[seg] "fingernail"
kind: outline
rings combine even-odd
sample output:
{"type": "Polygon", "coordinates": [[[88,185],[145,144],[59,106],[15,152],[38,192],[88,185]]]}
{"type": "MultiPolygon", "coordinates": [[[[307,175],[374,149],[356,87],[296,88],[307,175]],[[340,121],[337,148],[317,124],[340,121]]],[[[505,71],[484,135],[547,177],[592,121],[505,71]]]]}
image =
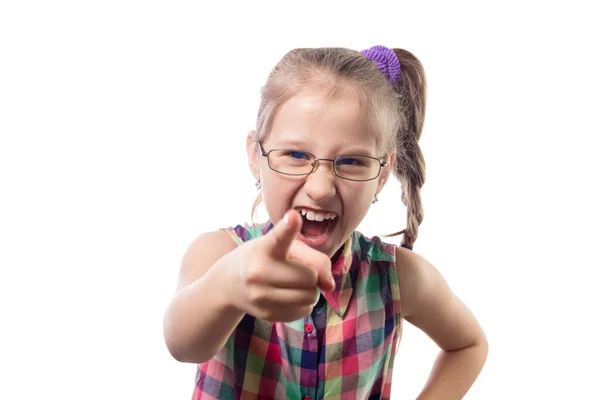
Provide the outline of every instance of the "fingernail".
{"type": "Polygon", "coordinates": [[[286,212],[283,219],[283,222],[286,226],[289,222],[289,213],[286,212]]]}

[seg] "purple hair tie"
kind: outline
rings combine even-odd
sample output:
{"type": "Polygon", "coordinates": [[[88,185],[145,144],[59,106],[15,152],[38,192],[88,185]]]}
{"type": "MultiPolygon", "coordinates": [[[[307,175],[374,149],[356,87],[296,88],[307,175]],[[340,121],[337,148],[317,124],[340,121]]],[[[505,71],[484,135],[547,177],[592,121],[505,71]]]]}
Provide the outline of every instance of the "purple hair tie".
{"type": "Polygon", "coordinates": [[[384,46],[377,45],[362,51],[361,52],[365,57],[376,64],[380,70],[392,84],[395,84],[399,79],[401,68],[398,58],[392,50],[384,46]]]}

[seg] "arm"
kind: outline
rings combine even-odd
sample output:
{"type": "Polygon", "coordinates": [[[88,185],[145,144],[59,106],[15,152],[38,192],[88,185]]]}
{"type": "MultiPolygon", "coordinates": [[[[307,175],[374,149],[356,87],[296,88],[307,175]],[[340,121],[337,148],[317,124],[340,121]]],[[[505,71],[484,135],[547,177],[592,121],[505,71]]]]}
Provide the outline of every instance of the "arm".
{"type": "Polygon", "coordinates": [[[210,359],[224,346],[228,338],[245,314],[232,306],[228,298],[230,284],[222,267],[222,257],[237,247],[224,231],[217,231],[202,235],[191,244],[183,258],[180,270],[179,280],[176,293],[165,313],[163,323],[163,331],[166,344],[172,356],[180,362],[200,363],[210,359]]]}
{"type": "Polygon", "coordinates": [[[164,337],[170,352],[178,361],[199,363],[210,359],[223,347],[235,328],[246,313],[260,319],[272,322],[276,321],[287,322],[297,320],[310,314],[318,294],[317,288],[327,291],[333,290],[335,286],[331,273],[331,262],[329,257],[296,239],[302,223],[301,215],[293,209],[265,235],[236,247],[225,232],[219,231],[204,235],[191,245],[183,260],[178,291],[165,314],[164,323],[164,337]]]}
{"type": "Polygon", "coordinates": [[[482,369],[487,357],[488,345],[484,332],[471,312],[452,292],[444,279],[434,266],[417,254],[403,248],[397,248],[397,262],[403,315],[406,320],[427,334],[441,349],[427,382],[417,400],[426,400],[461,399],[472,385],[482,369]]]}

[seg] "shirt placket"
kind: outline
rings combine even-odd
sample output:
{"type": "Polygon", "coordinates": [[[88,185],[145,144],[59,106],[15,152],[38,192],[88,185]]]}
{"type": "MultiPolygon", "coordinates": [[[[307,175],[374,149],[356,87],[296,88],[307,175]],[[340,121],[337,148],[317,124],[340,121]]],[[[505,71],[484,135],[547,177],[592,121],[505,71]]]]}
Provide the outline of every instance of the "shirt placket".
{"type": "Polygon", "coordinates": [[[318,365],[319,362],[318,357],[318,345],[319,347],[317,332],[312,314],[304,318],[304,348],[312,355],[309,359],[311,363],[303,362],[302,382],[300,383],[305,391],[302,398],[304,400],[312,400],[316,399],[318,365]]]}

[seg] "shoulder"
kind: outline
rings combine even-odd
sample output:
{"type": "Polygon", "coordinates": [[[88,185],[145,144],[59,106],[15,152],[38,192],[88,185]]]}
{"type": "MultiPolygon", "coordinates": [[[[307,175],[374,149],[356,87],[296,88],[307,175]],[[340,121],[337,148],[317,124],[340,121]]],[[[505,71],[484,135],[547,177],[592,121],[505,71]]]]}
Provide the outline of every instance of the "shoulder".
{"type": "Polygon", "coordinates": [[[185,252],[181,263],[177,288],[178,290],[192,283],[203,276],[215,263],[219,259],[245,242],[262,236],[273,224],[267,223],[251,225],[247,224],[243,225],[238,225],[201,234],[191,242],[185,252]]]}
{"type": "Polygon", "coordinates": [[[358,231],[354,231],[354,250],[359,252],[361,256],[361,259],[369,259],[372,261],[380,261],[395,262],[396,256],[396,245],[384,242],[379,236],[367,237],[358,231]]]}
{"type": "Polygon", "coordinates": [[[448,284],[442,275],[436,267],[424,257],[413,251],[402,247],[396,247],[396,266],[398,273],[398,278],[402,302],[402,307],[404,316],[409,319],[412,317],[430,312],[432,307],[449,306],[454,300],[454,296],[448,284]]]}
{"type": "Polygon", "coordinates": [[[226,229],[222,229],[215,231],[207,232],[199,235],[189,244],[183,256],[180,267],[177,289],[178,290],[192,283],[203,276],[217,260],[233,250],[238,246],[226,229]]]}
{"type": "Polygon", "coordinates": [[[266,222],[255,224],[249,224],[239,225],[232,227],[222,229],[233,241],[239,244],[262,236],[266,234],[274,225],[269,221],[266,222]]]}
{"type": "Polygon", "coordinates": [[[427,260],[416,252],[399,246],[395,248],[396,254],[396,265],[401,292],[404,312],[408,312],[412,309],[411,305],[417,303],[438,286],[445,285],[445,281],[437,269],[427,260]]]}

